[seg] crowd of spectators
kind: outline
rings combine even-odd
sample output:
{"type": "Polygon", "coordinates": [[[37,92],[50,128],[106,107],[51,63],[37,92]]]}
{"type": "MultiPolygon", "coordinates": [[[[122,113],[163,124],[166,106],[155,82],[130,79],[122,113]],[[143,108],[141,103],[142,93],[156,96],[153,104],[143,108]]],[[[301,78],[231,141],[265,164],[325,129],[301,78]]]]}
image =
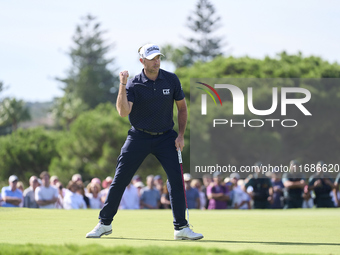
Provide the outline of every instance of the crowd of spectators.
{"type": "MultiPolygon", "coordinates": [[[[188,172],[183,174],[188,209],[267,209],[340,207],[339,201],[340,197],[339,187],[340,181],[340,173],[336,178],[332,178],[322,171],[323,162],[318,162],[316,172],[306,180],[304,176],[293,171],[282,174],[278,172],[269,172],[262,174],[260,170],[260,163],[255,164],[257,171],[242,179],[238,173],[233,173],[223,179],[221,172],[205,175],[201,178],[192,178],[188,172]]],[[[29,180],[29,187],[25,189],[23,184],[14,174],[8,178],[9,186],[1,188],[0,207],[19,207],[53,209],[100,209],[104,204],[113,178],[109,176],[102,181],[98,178],[94,178],[85,186],[80,174],[74,174],[65,188],[56,175],[52,176],[46,170],[38,176],[31,176],[29,180]]],[[[135,175],[125,190],[120,203],[120,209],[170,209],[169,195],[166,181],[159,175],[151,175],[147,176],[144,184],[140,176],[135,175]]],[[[298,161],[290,161],[290,170],[296,169],[298,161]]]]}

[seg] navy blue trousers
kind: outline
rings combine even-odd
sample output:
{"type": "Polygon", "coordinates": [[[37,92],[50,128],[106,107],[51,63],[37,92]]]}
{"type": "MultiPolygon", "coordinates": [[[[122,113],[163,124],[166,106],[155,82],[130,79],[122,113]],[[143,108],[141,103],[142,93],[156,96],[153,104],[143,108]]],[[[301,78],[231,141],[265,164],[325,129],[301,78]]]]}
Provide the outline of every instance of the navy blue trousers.
{"type": "Polygon", "coordinates": [[[127,138],[121,150],[121,153],[118,158],[114,179],[111,185],[104,205],[100,212],[99,217],[100,221],[106,225],[108,225],[112,222],[113,218],[117,212],[121,199],[126,187],[129,183],[144,159],[151,153],[159,160],[167,175],[168,180],[167,185],[169,193],[171,205],[174,221],[173,221],[175,229],[185,226],[187,223],[185,216],[186,205],[185,204],[184,189],[182,181],[182,175],[174,140],[177,138],[177,134],[173,129],[161,135],[151,135],[141,131],[131,128],[128,132],[127,138]]]}

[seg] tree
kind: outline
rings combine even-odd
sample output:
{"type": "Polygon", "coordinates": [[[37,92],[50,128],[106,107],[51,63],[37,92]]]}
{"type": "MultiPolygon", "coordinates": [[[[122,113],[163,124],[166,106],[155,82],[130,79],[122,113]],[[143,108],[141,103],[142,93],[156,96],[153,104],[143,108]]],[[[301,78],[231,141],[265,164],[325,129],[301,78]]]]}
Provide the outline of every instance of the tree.
{"type": "Polygon", "coordinates": [[[193,64],[194,63],[192,58],[187,47],[183,46],[176,48],[170,44],[165,44],[167,45],[162,46],[161,52],[165,55],[165,61],[169,61],[169,62],[173,63],[176,69],[179,68],[189,66],[193,64]]]}
{"type": "Polygon", "coordinates": [[[199,0],[196,6],[196,10],[192,15],[187,18],[187,26],[193,31],[196,36],[187,38],[188,43],[190,43],[186,47],[193,62],[199,61],[206,62],[211,60],[218,56],[222,55],[222,37],[213,36],[212,34],[220,27],[220,22],[221,18],[218,16],[216,17],[215,9],[212,3],[207,0],[199,0]]]}
{"type": "Polygon", "coordinates": [[[64,132],[48,131],[45,130],[41,127],[37,128],[25,129],[19,129],[11,134],[0,137],[0,180],[7,180],[10,175],[14,174],[18,176],[21,181],[22,179],[26,185],[28,181],[31,175],[38,175],[43,171],[47,171],[53,157],[57,157],[56,148],[56,143],[64,136],[64,132]]]}
{"type": "Polygon", "coordinates": [[[83,102],[80,98],[76,97],[74,93],[67,93],[69,94],[65,94],[62,98],[56,98],[53,103],[54,105],[51,112],[53,116],[56,121],[56,124],[61,126],[67,129],[68,130],[71,123],[84,111],[88,109],[88,106],[85,104],[83,102]]]}
{"type": "MultiPolygon", "coordinates": [[[[114,94],[117,92],[118,81],[116,85],[114,81],[118,80],[110,68],[114,61],[113,57],[108,59],[107,55],[112,47],[113,45],[109,43],[103,38],[105,31],[101,30],[101,24],[97,22],[95,17],[88,15],[83,20],[83,24],[77,26],[76,31],[73,37],[74,46],[70,50],[69,55],[72,61],[72,65],[66,78],[58,78],[56,79],[64,83],[65,98],[61,101],[77,100],[80,99],[82,103],[86,105],[84,109],[89,108],[93,109],[99,104],[105,102],[115,102],[115,98],[114,94]]],[[[70,106],[75,105],[79,110],[79,105],[76,103],[71,103],[70,106]]],[[[63,111],[62,107],[59,111],[63,111]]]]}
{"type": "Polygon", "coordinates": [[[16,100],[14,97],[13,99],[9,98],[6,98],[1,102],[0,107],[0,126],[11,125],[13,131],[17,129],[19,122],[29,120],[31,119],[31,117],[28,110],[25,106],[24,102],[21,100],[16,100]]]}

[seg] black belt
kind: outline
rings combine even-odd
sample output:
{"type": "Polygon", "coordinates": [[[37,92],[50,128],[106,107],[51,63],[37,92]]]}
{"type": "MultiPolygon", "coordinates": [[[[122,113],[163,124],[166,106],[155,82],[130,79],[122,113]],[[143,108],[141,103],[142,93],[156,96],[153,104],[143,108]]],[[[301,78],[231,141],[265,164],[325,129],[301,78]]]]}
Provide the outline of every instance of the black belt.
{"type": "Polygon", "coordinates": [[[162,132],[151,132],[144,129],[136,128],[134,128],[145,133],[152,135],[161,135],[167,133],[169,130],[162,132]]]}

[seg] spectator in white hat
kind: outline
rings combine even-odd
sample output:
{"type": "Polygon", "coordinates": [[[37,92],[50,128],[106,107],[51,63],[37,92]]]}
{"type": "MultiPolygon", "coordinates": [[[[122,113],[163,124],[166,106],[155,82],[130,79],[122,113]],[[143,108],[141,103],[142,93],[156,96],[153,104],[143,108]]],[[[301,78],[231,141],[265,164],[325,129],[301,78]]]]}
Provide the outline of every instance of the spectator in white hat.
{"type": "Polygon", "coordinates": [[[187,201],[188,209],[200,209],[200,198],[198,190],[196,188],[192,188],[191,185],[191,181],[192,179],[190,174],[188,173],[184,173],[183,175],[185,186],[186,195],[187,201]]]}
{"type": "Polygon", "coordinates": [[[2,205],[4,207],[19,207],[20,203],[22,203],[23,199],[23,196],[22,191],[17,188],[18,177],[14,175],[11,175],[9,178],[9,186],[5,187],[3,187],[1,191],[1,195],[2,199],[4,202],[2,205]]]}
{"type": "Polygon", "coordinates": [[[142,181],[139,181],[133,184],[137,189],[138,191],[138,196],[140,197],[141,196],[141,192],[142,190],[145,186],[142,181]]]}

